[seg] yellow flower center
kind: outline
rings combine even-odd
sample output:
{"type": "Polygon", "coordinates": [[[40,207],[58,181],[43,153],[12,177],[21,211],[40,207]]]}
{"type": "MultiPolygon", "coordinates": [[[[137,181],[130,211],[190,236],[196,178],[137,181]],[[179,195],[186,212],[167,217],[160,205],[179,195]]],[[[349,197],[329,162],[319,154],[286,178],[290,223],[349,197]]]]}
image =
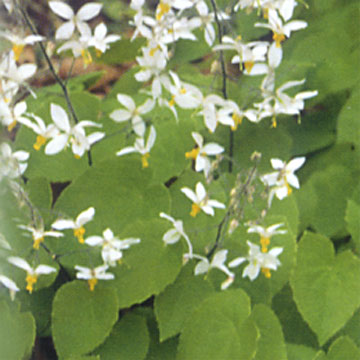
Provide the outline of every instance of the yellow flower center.
{"type": "Polygon", "coordinates": [[[274,33],[273,35],[273,39],[276,43],[276,47],[281,47],[281,41],[282,43],[285,39],[285,35],[284,34],[280,34],[274,33]]]}
{"type": "Polygon", "coordinates": [[[80,228],[74,229],[74,236],[78,239],[79,243],[83,244],[84,243],[84,239],[85,229],[82,225],[80,228]]]}
{"type": "Polygon", "coordinates": [[[37,151],[39,151],[41,147],[45,144],[47,139],[43,136],[42,135],[38,135],[36,139],[36,143],[33,146],[33,148],[37,151]]]}
{"type": "Polygon", "coordinates": [[[269,17],[269,10],[270,9],[267,8],[263,9],[263,15],[264,19],[268,19],[269,17]]]}
{"type": "Polygon", "coordinates": [[[241,125],[242,124],[243,116],[238,115],[237,113],[233,113],[232,118],[234,121],[234,126],[231,126],[231,130],[236,131],[238,127],[238,125],[241,125]]]}
{"type": "Polygon", "coordinates": [[[275,128],[277,127],[277,123],[276,116],[273,116],[272,121],[272,126],[270,127],[275,128]]]}
{"type": "Polygon", "coordinates": [[[172,96],[171,100],[168,102],[169,106],[172,107],[175,105],[175,96],[172,96]]]}
{"type": "Polygon", "coordinates": [[[102,53],[102,51],[98,49],[95,49],[95,52],[97,57],[101,57],[102,53]]]}
{"type": "Polygon", "coordinates": [[[34,239],[33,248],[36,250],[38,250],[40,246],[40,243],[44,241],[44,237],[42,237],[34,239]]]}
{"type": "Polygon", "coordinates": [[[245,63],[244,61],[244,66],[247,72],[250,74],[251,71],[254,65],[254,61],[246,61],[245,63]]]}
{"type": "Polygon", "coordinates": [[[270,243],[270,238],[261,236],[260,243],[262,248],[261,249],[262,252],[265,253],[268,251],[268,247],[270,243]]]}
{"type": "Polygon", "coordinates": [[[141,159],[142,163],[142,168],[147,168],[149,166],[148,159],[150,156],[150,154],[148,153],[144,153],[146,154],[142,155],[141,159]]]}
{"type": "Polygon", "coordinates": [[[237,41],[241,41],[242,40],[242,36],[240,35],[238,35],[235,40],[237,41]]]}
{"type": "Polygon", "coordinates": [[[10,124],[8,125],[7,130],[10,132],[13,130],[17,123],[17,121],[15,120],[10,124]]]}
{"type": "Polygon", "coordinates": [[[287,195],[290,196],[291,195],[293,190],[292,189],[286,180],[285,179],[285,184],[287,188],[287,195]]]}
{"type": "Polygon", "coordinates": [[[269,268],[261,268],[261,270],[265,277],[269,279],[270,277],[271,279],[271,273],[269,268]]]}
{"type": "Polygon", "coordinates": [[[159,11],[158,12],[156,16],[156,20],[158,21],[162,18],[164,14],[168,13],[170,10],[170,5],[162,2],[160,2],[158,6],[159,11]]]}
{"type": "Polygon", "coordinates": [[[26,279],[27,287],[26,285],[26,290],[31,294],[33,290],[33,286],[37,281],[37,275],[35,275],[27,274],[26,279]]]}
{"type": "Polygon", "coordinates": [[[190,151],[185,153],[185,157],[188,159],[193,159],[195,160],[199,153],[200,149],[201,148],[195,148],[190,151]]]}
{"type": "Polygon", "coordinates": [[[196,216],[201,210],[200,206],[197,204],[193,203],[192,206],[192,208],[190,214],[192,217],[196,217],[196,216]]]}
{"type": "Polygon", "coordinates": [[[155,47],[150,49],[149,54],[152,58],[154,56],[156,51],[160,49],[160,46],[158,45],[155,47]]]}
{"type": "Polygon", "coordinates": [[[80,155],[74,154],[74,158],[76,159],[80,159],[82,157],[78,156],[80,155]]]}
{"type": "Polygon", "coordinates": [[[185,92],[187,92],[185,88],[181,88],[179,92],[181,93],[179,94],[183,94],[183,95],[187,93],[185,92]]]}
{"type": "Polygon", "coordinates": [[[15,61],[18,61],[22,52],[24,48],[24,44],[13,44],[13,45],[12,49],[14,53],[14,57],[15,61]]]}
{"type": "Polygon", "coordinates": [[[88,280],[88,286],[89,284],[90,291],[94,291],[95,286],[98,282],[98,279],[96,278],[92,278],[88,280]]]}
{"type": "Polygon", "coordinates": [[[86,66],[92,63],[92,57],[88,49],[84,49],[81,51],[81,55],[83,59],[85,66],[86,66]]]}

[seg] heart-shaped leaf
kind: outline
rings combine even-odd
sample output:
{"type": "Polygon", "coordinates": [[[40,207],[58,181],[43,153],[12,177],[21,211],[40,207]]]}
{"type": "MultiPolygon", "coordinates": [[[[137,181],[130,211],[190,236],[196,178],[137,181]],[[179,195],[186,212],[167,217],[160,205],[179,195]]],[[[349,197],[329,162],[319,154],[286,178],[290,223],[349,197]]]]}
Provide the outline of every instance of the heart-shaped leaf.
{"type": "Polygon", "coordinates": [[[317,234],[309,233],[305,233],[299,244],[297,258],[297,263],[291,281],[295,301],[302,316],[316,334],[321,346],[349,320],[355,311],[360,305],[360,261],[349,251],[343,252],[336,256],[331,242],[325,237],[317,234]]]}

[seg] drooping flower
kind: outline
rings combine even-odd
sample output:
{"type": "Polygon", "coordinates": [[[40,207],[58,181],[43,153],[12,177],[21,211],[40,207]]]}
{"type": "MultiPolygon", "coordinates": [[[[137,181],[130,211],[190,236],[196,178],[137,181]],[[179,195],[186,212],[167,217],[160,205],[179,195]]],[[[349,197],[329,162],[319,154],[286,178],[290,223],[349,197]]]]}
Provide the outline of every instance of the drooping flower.
{"type": "Polygon", "coordinates": [[[195,160],[195,170],[198,172],[203,171],[206,178],[210,171],[211,167],[211,163],[207,155],[213,156],[211,155],[217,155],[223,152],[224,148],[216,143],[209,143],[205,145],[203,138],[200,134],[196,132],[192,132],[192,136],[195,141],[197,145],[194,149],[190,151],[185,153],[185,158],[195,160]]]}
{"type": "Polygon", "coordinates": [[[81,212],[78,216],[77,216],[75,220],[65,219],[58,219],[52,224],[52,228],[58,230],[73,229],[74,235],[78,240],[80,244],[84,243],[84,239],[85,229],[84,225],[92,220],[95,214],[95,208],[91,207],[81,212]]]}
{"type": "Polygon", "coordinates": [[[126,147],[116,153],[117,156],[121,156],[126,154],[133,153],[133,152],[141,154],[142,166],[143,168],[147,168],[149,166],[148,159],[150,156],[150,151],[153,146],[155,142],[156,136],[156,132],[154,126],[152,126],[151,125],[149,134],[146,143],[146,145],[143,137],[139,138],[136,139],[135,142],[134,146],[126,147]]]}
{"type": "Polygon", "coordinates": [[[31,267],[27,261],[19,257],[8,257],[8,262],[26,271],[27,273],[26,279],[27,287],[26,285],[26,290],[28,290],[30,294],[32,293],[34,284],[36,283],[39,276],[42,275],[46,275],[56,271],[56,269],[50,266],[46,265],[39,265],[35,268],[31,267]]]}
{"type": "Polygon", "coordinates": [[[27,168],[27,161],[29,157],[29,153],[24,151],[20,151],[12,152],[10,145],[6,143],[2,143],[0,146],[0,181],[5,177],[10,179],[14,179],[20,177],[24,173],[27,168]]]}
{"type": "Polygon", "coordinates": [[[110,266],[104,264],[93,269],[81,266],[76,265],[74,269],[78,271],[75,278],[79,279],[83,279],[88,281],[88,283],[90,291],[94,291],[94,289],[99,280],[111,280],[115,278],[114,274],[110,273],[106,273],[106,271],[109,267],[110,266]]]}
{"type": "Polygon", "coordinates": [[[103,233],[103,236],[91,236],[85,239],[85,243],[90,246],[102,246],[102,258],[105,264],[113,267],[116,266],[116,261],[119,261],[123,255],[122,251],[129,248],[132,245],[140,243],[140,238],[128,238],[121,240],[119,238],[115,237],[111,229],[107,228],[103,233]]]}
{"type": "Polygon", "coordinates": [[[0,283],[4,286],[9,289],[10,296],[13,301],[15,298],[15,294],[20,290],[17,286],[15,282],[6,276],[0,274],[0,283]]]}
{"type": "Polygon", "coordinates": [[[257,278],[261,270],[266,278],[270,278],[271,274],[270,270],[277,270],[277,267],[281,265],[280,261],[276,258],[282,253],[283,249],[284,248],[280,247],[272,248],[270,251],[265,253],[261,251],[259,246],[247,241],[249,247],[249,251],[248,256],[244,257],[239,257],[233,260],[229,264],[229,268],[237,267],[245,261],[250,263],[244,268],[242,276],[244,277],[248,276],[251,281],[257,278]]]}
{"type": "Polygon", "coordinates": [[[224,290],[231,285],[235,278],[235,274],[229,270],[225,264],[228,252],[228,250],[224,249],[223,250],[217,251],[212,258],[211,263],[207,258],[197,255],[193,256],[201,260],[197,264],[194,271],[195,275],[204,274],[209,272],[212,268],[216,268],[220,270],[226,274],[227,278],[221,285],[221,289],[224,290]]]}
{"type": "Polygon", "coordinates": [[[192,207],[190,214],[194,218],[201,210],[207,214],[213,216],[215,213],[213,208],[217,208],[224,209],[226,206],[222,203],[218,202],[217,200],[213,200],[209,199],[208,195],[206,192],[205,188],[201,182],[196,183],[195,193],[191,188],[185,187],[181,188],[181,191],[193,202],[192,207]]]}
{"type": "Polygon", "coordinates": [[[61,232],[53,231],[45,231],[43,227],[42,226],[38,227],[32,226],[19,225],[19,228],[26,230],[30,232],[31,232],[33,240],[33,249],[38,250],[41,244],[46,236],[59,238],[64,236],[61,232]]]}

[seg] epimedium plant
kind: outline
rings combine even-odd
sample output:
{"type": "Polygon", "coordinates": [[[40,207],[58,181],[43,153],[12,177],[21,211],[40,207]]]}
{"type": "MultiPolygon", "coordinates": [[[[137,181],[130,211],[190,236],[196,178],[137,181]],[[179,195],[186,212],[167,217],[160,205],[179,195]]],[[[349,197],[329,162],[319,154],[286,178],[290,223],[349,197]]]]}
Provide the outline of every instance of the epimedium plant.
{"type": "Polygon", "coordinates": [[[359,209],[359,169],[358,74],[351,69],[359,55],[359,47],[352,40],[355,27],[347,15],[360,13],[355,1],[346,1],[341,11],[335,1],[297,2],[290,0],[240,0],[230,4],[226,1],[162,0],[154,5],[141,0],[132,0],[128,9],[123,9],[133,30],[130,35],[109,34],[105,22],[90,26],[103,11],[113,19],[111,2],[86,2],[75,11],[69,2],[51,0],[47,5],[55,24],[53,39],[48,33],[40,36],[23,0],[2,0],[9,15],[18,18],[31,35],[23,36],[5,30],[0,36],[12,43],[12,49],[3,53],[0,68],[1,85],[0,118],[6,139],[0,146],[1,210],[0,287],[0,356],[5,359],[29,359],[36,339],[51,338],[59,359],[250,359],[360,359],[358,329],[360,312],[359,209]],[[56,65],[60,57],[81,58],[85,67],[94,62],[106,64],[131,63],[127,72],[122,75],[103,99],[92,94],[88,88],[101,76],[101,72],[75,77],[60,78],[56,65]],[[43,68],[49,70],[57,83],[34,90],[28,81],[43,68]],[[24,46],[38,47],[43,60],[36,64],[21,62],[24,46]],[[330,84],[335,65],[322,62],[329,57],[339,60],[344,76],[330,84]],[[330,38],[321,32],[326,24],[338,24],[342,37],[330,38]]]}

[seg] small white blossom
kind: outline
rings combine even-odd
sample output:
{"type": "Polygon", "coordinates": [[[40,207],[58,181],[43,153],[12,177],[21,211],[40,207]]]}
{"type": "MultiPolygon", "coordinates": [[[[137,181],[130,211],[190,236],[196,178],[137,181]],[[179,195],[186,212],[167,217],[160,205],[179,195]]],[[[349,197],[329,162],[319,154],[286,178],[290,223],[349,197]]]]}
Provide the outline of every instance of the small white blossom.
{"type": "Polygon", "coordinates": [[[10,296],[13,301],[15,298],[15,294],[20,290],[15,283],[15,282],[6,276],[0,274],[0,283],[4,286],[9,289],[10,296]]]}
{"type": "Polygon", "coordinates": [[[192,151],[185,153],[186,158],[195,160],[195,169],[197,172],[204,171],[205,177],[208,177],[211,167],[211,163],[207,155],[213,156],[211,155],[217,155],[223,152],[224,148],[216,143],[209,143],[205,145],[203,138],[200,134],[196,132],[192,132],[192,136],[195,141],[197,145],[192,151]]]}
{"type": "Polygon", "coordinates": [[[3,177],[7,177],[13,179],[20,177],[24,173],[27,168],[27,161],[29,157],[29,153],[24,151],[20,151],[12,152],[10,145],[6,143],[2,143],[0,146],[0,182],[3,177]]]}
{"type": "Polygon", "coordinates": [[[215,213],[213,208],[217,208],[224,209],[226,206],[222,203],[218,202],[217,200],[213,200],[209,199],[208,195],[206,192],[205,188],[201,182],[198,182],[196,185],[195,192],[189,188],[185,187],[181,188],[181,191],[193,202],[192,207],[190,214],[194,218],[201,210],[207,214],[213,216],[215,213]]]}
{"type": "Polygon", "coordinates": [[[27,275],[26,278],[27,287],[26,285],[26,290],[28,290],[30,294],[32,293],[34,284],[36,283],[39,276],[40,275],[46,275],[56,271],[56,269],[50,266],[46,265],[39,265],[35,268],[31,267],[27,261],[19,257],[10,257],[7,259],[9,263],[26,271],[27,275]]]}
{"type": "Polygon", "coordinates": [[[110,118],[117,122],[121,122],[131,120],[132,126],[134,131],[138,136],[143,137],[145,133],[145,124],[141,116],[151,111],[155,105],[155,101],[152,99],[148,99],[141,105],[137,107],[134,101],[130,96],[123,94],[117,94],[117,99],[120,103],[126,109],[121,109],[115,110],[110,114],[110,118]]]}
{"type": "Polygon", "coordinates": [[[121,156],[126,154],[133,153],[133,152],[141,154],[142,166],[143,168],[147,168],[149,166],[148,159],[150,156],[150,151],[153,146],[155,142],[156,137],[156,133],[155,128],[151,125],[149,134],[146,143],[146,145],[143,137],[139,138],[136,139],[135,142],[134,146],[126,147],[116,153],[117,156],[121,156]]]}
{"type": "Polygon", "coordinates": [[[44,241],[44,237],[46,237],[46,236],[59,238],[64,236],[61,232],[53,231],[45,231],[43,227],[42,226],[38,227],[32,226],[19,225],[19,228],[26,230],[30,232],[31,232],[33,240],[33,249],[38,250],[40,246],[40,244],[44,241]]]}
{"type": "Polygon", "coordinates": [[[101,24],[97,25],[94,31],[94,34],[89,41],[89,45],[94,47],[101,53],[97,55],[99,55],[109,49],[109,44],[116,41],[120,40],[121,37],[117,35],[107,35],[107,28],[105,24],[103,23],[99,23],[101,24]]]}
{"type": "Polygon", "coordinates": [[[107,265],[102,265],[97,267],[93,269],[81,266],[76,265],[74,270],[77,270],[76,278],[79,279],[87,280],[90,290],[93,291],[99,279],[100,280],[111,280],[115,278],[115,276],[111,273],[106,273],[106,270],[110,267],[107,265]]]}
{"type": "Polygon", "coordinates": [[[227,256],[228,250],[223,249],[215,253],[210,263],[207,258],[200,256],[196,255],[196,258],[198,258],[201,260],[197,264],[194,271],[195,275],[204,274],[209,272],[212,268],[216,268],[220,270],[226,274],[227,278],[221,285],[221,289],[224,290],[231,285],[235,278],[235,274],[230,271],[225,264],[227,256]]]}

